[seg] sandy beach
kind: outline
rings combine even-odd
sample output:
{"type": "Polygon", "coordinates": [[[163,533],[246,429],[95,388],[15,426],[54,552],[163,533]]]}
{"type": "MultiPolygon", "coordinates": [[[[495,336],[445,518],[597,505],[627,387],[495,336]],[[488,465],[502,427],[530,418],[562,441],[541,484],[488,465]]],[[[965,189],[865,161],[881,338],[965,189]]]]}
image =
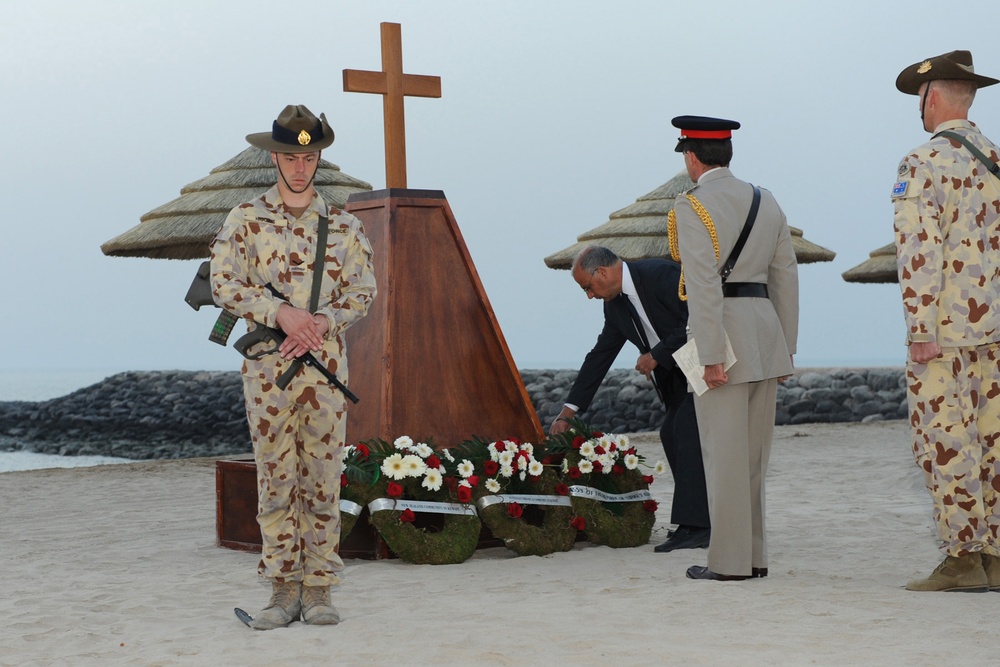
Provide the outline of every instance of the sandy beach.
{"type": "MultiPolygon", "coordinates": [[[[683,575],[689,565],[705,563],[704,550],[654,554],[652,547],[665,538],[672,483],[668,472],[651,487],[662,508],[649,546],[616,550],[580,542],[570,552],[544,557],[517,557],[503,548],[484,549],[462,565],[420,567],[395,560],[347,560],[344,583],[333,595],[344,620],[338,627],[311,627],[300,623],[270,632],[252,632],[233,616],[234,605],[254,612],[265,603],[270,589],[255,576],[256,555],[215,547],[215,459],[198,459],[0,474],[0,543],[6,563],[0,599],[0,665],[380,665],[479,664],[502,665],[941,665],[961,655],[963,664],[991,664],[1000,650],[996,619],[1000,594],[914,594],[902,589],[908,579],[928,574],[940,559],[933,537],[929,501],[909,454],[906,423],[894,422],[777,427],[768,486],[769,578],[744,582],[691,581],[683,575]]],[[[633,437],[652,462],[663,457],[655,433],[633,437]]]]}

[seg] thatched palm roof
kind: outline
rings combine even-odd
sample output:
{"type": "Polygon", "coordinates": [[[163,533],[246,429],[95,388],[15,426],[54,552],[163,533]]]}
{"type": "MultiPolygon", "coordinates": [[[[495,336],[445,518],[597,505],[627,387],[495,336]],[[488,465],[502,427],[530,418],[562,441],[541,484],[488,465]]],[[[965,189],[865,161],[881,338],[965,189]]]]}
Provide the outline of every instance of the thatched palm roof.
{"type": "Polygon", "coordinates": [[[867,283],[898,283],[895,243],[890,243],[871,252],[869,259],[854,267],[842,273],[843,279],[848,282],[867,283]]]}
{"type": "MultiPolygon", "coordinates": [[[[667,217],[674,204],[674,199],[695,185],[684,170],[666,183],[638,199],[632,204],[611,214],[609,221],[580,235],[577,243],[546,257],[544,261],[549,268],[560,269],[570,269],[574,258],[587,245],[602,245],[609,248],[625,261],[670,256],[667,237],[667,217]]],[[[800,229],[791,228],[793,246],[799,263],[830,261],[835,257],[835,253],[804,239],[800,229]]]]}
{"type": "MultiPolygon", "coordinates": [[[[209,175],[181,188],[181,196],[146,213],[140,219],[140,224],[103,244],[101,248],[105,255],[177,259],[208,258],[210,243],[232,208],[259,195],[276,182],[277,173],[266,151],[251,146],[227,162],[213,169],[209,175]]],[[[328,204],[342,208],[351,194],[372,189],[370,184],[343,173],[337,165],[321,159],[315,180],[316,189],[328,204]]]]}

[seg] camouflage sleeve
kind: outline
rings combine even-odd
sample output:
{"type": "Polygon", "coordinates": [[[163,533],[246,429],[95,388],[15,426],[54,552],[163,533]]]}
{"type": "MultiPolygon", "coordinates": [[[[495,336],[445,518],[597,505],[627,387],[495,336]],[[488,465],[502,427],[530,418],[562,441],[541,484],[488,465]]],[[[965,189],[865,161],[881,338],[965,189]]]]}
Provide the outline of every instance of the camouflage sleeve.
{"type": "Polygon", "coordinates": [[[939,297],[942,289],[942,238],[940,217],[943,206],[940,192],[935,186],[935,179],[932,166],[912,153],[901,162],[898,172],[898,180],[893,188],[894,220],[898,275],[909,342],[936,342],[939,297]]]}
{"type": "Polygon", "coordinates": [[[360,220],[352,216],[345,216],[351,221],[349,233],[340,241],[348,246],[342,267],[336,269],[331,267],[327,274],[335,280],[333,299],[328,306],[319,309],[317,314],[322,314],[328,319],[329,325],[328,338],[332,338],[340,334],[366,314],[377,293],[374,269],[372,262],[373,250],[365,234],[360,220]]]}
{"type": "Polygon", "coordinates": [[[239,316],[270,327],[277,327],[277,314],[281,301],[272,296],[266,289],[251,282],[250,277],[251,269],[250,252],[244,215],[242,206],[232,210],[220,230],[210,245],[211,269],[211,281],[214,299],[218,305],[239,316]]]}

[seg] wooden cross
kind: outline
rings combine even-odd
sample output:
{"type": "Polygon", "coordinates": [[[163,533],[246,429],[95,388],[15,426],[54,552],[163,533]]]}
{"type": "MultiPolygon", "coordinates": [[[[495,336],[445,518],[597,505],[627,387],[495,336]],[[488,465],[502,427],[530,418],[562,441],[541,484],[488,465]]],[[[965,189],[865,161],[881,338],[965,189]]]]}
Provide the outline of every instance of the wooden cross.
{"type": "Polygon", "coordinates": [[[403,73],[400,23],[381,23],[382,72],[343,69],[344,91],[383,94],[384,132],[387,188],[407,188],[405,141],[404,106],[404,96],[441,98],[440,77],[408,74],[403,73]]]}

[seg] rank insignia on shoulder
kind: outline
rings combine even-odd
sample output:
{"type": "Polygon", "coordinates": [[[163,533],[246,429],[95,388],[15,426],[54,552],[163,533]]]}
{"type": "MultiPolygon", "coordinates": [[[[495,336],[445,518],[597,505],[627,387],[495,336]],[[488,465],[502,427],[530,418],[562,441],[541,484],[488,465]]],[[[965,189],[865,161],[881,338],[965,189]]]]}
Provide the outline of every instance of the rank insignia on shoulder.
{"type": "Polygon", "coordinates": [[[905,194],[908,186],[908,181],[901,181],[896,183],[895,182],[892,192],[892,196],[896,197],[901,196],[905,194]]]}

